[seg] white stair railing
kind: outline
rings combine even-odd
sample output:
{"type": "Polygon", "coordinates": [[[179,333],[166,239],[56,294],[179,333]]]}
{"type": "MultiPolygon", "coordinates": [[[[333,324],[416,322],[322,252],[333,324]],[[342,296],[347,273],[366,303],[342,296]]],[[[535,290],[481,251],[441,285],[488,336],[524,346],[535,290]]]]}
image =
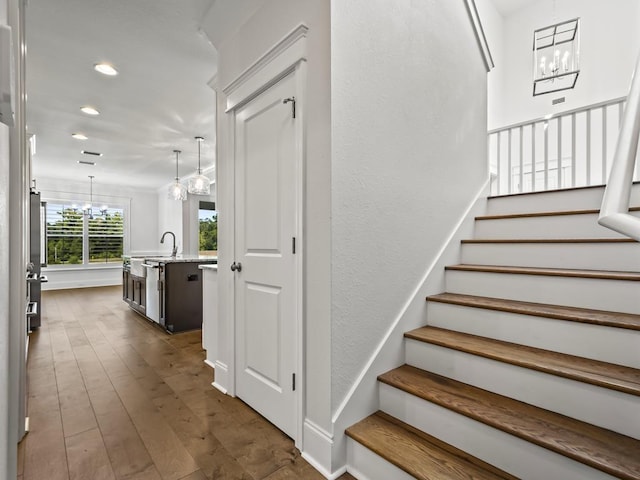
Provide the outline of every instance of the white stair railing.
{"type": "Polygon", "coordinates": [[[626,101],[626,97],[622,97],[489,131],[489,158],[492,177],[491,195],[503,195],[605,184],[611,167],[616,141],[622,121],[626,101]]]}
{"type": "Polygon", "coordinates": [[[621,127],[611,170],[607,185],[605,189],[598,222],[604,226],[636,240],[640,242],[640,219],[629,214],[630,199],[633,176],[636,161],[640,131],[640,55],[634,73],[621,127]]]}

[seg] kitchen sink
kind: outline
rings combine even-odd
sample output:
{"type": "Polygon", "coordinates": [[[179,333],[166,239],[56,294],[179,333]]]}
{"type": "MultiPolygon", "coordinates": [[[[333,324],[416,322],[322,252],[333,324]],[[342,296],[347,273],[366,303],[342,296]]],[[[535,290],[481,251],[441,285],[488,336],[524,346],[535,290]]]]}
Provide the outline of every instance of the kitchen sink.
{"type": "Polygon", "coordinates": [[[146,270],[143,265],[145,259],[140,257],[131,257],[130,262],[130,274],[140,277],[146,277],[146,270]]]}

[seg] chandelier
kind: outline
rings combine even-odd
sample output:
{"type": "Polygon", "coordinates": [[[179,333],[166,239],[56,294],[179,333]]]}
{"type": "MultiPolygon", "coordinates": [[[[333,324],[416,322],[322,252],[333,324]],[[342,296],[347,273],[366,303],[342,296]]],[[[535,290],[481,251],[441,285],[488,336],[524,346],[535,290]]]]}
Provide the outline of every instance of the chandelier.
{"type": "MultiPolygon", "coordinates": [[[[93,198],[92,190],[94,175],[89,175],[90,181],[90,201],[84,204],[82,209],[84,215],[90,219],[94,219],[93,198]]],[[[99,210],[99,215],[106,215],[108,208],[105,204],[99,210]]]]}
{"type": "Polygon", "coordinates": [[[580,72],[579,66],[580,46],[580,18],[576,18],[535,30],[533,48],[533,96],[545,94],[574,88],[580,72]]]}

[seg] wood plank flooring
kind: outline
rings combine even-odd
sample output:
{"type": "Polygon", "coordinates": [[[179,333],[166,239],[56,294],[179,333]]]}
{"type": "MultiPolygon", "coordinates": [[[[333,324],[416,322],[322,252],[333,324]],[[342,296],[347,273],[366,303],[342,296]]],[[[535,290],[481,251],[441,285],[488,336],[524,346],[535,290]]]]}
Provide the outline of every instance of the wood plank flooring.
{"type": "MultiPolygon", "coordinates": [[[[304,459],[290,439],[241,401],[224,395],[212,387],[213,371],[205,365],[200,331],[168,335],[131,311],[121,299],[120,286],[43,292],[43,326],[31,335],[28,368],[28,412],[31,430],[19,446],[18,463],[19,480],[173,480],[237,479],[246,480],[323,479],[304,459]]],[[[340,480],[354,479],[346,473],[340,480]]]]}

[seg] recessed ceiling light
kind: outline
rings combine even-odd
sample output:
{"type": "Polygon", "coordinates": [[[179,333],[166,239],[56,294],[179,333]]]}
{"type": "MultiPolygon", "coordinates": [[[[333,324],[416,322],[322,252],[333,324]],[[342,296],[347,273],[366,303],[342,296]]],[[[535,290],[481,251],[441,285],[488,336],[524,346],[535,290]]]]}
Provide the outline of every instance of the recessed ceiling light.
{"type": "Polygon", "coordinates": [[[98,72],[109,76],[114,76],[118,74],[118,71],[111,65],[107,63],[99,63],[94,65],[94,69],[98,72]]]}
{"type": "Polygon", "coordinates": [[[95,166],[96,164],[97,163],[89,161],[83,160],[78,160],[77,163],[79,164],[95,166]]]}
{"type": "Polygon", "coordinates": [[[94,152],[90,151],[82,150],[81,153],[86,155],[99,156],[101,157],[103,154],[98,152],[94,152]]]}
{"type": "Polygon", "coordinates": [[[100,114],[98,110],[93,107],[89,106],[83,106],[81,109],[82,112],[89,115],[98,115],[100,114]]]}
{"type": "Polygon", "coordinates": [[[81,140],[86,140],[89,138],[85,135],[80,133],[73,133],[71,136],[76,139],[81,140]]]}

